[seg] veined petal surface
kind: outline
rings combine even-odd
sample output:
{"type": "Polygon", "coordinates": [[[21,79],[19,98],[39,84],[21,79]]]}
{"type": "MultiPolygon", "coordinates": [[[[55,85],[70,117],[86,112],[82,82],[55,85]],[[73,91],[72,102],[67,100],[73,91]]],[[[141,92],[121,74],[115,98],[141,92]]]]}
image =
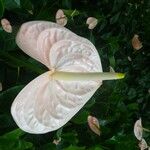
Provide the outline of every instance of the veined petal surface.
{"type": "Polygon", "coordinates": [[[81,41],[92,46],[94,50],[94,48],[95,48],[90,41],[77,35],[66,28],[59,25],[55,23],[46,21],[32,21],[30,22],[24,23],[21,27],[17,35],[16,40],[17,45],[27,54],[35,59],[39,61],[45,65],[49,68],[50,67],[48,57],[48,53],[50,52],[50,48],[54,43],[55,42],[59,41],[57,40],[68,39],[69,37],[73,37],[71,39],[75,38],[76,40],[81,41]]]}
{"type": "MultiPolygon", "coordinates": [[[[18,126],[22,129],[27,132],[36,134],[45,133],[55,130],[61,127],[67,123],[84,105],[92,96],[95,92],[100,86],[102,82],[101,80],[95,81],[72,81],[54,80],[50,74],[50,72],[46,72],[35,79],[28,84],[18,95],[14,101],[11,110],[12,115],[18,126]]],[[[36,21],[24,24],[21,28],[17,38],[17,43],[21,49],[29,55],[34,58],[46,65],[50,69],[54,69],[54,71],[77,72],[102,72],[102,68],[100,60],[98,53],[96,49],[92,43],[86,39],[79,36],[73,33],[67,29],[56,25],[53,23],[36,21]],[[29,39],[26,38],[30,35],[29,39]]]]}

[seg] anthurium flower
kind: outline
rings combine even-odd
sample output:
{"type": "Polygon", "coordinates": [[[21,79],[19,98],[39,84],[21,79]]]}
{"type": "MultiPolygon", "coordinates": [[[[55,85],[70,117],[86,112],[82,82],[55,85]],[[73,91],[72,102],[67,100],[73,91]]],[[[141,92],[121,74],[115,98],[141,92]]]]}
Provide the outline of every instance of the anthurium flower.
{"type": "Polygon", "coordinates": [[[131,57],[129,56],[127,57],[129,61],[132,61],[131,57]]]}
{"type": "Polygon", "coordinates": [[[88,124],[91,130],[95,133],[100,136],[100,127],[99,122],[97,118],[93,116],[88,116],[88,120],[87,118],[88,122],[88,124]]]}
{"type": "Polygon", "coordinates": [[[1,20],[1,23],[3,30],[9,33],[12,33],[12,27],[10,23],[7,19],[6,20],[5,18],[1,20]]]}
{"type": "Polygon", "coordinates": [[[139,140],[142,140],[143,130],[141,118],[135,122],[134,127],[134,133],[135,137],[139,140]]]}
{"type": "Polygon", "coordinates": [[[66,124],[84,105],[92,96],[102,83],[102,80],[123,78],[125,74],[113,73],[102,73],[102,68],[100,59],[98,53],[96,49],[92,43],[86,39],[79,36],[73,33],[69,30],[57,24],[51,22],[41,21],[31,21],[23,24],[20,29],[17,35],[16,40],[17,45],[27,54],[45,65],[49,70],[36,78],[23,88],[17,96],[14,101],[11,108],[11,113],[15,121],[19,127],[23,130],[27,132],[36,134],[45,133],[56,130],[66,124]]]}
{"type": "Polygon", "coordinates": [[[143,46],[139,39],[139,35],[135,34],[132,39],[132,45],[135,50],[140,50],[143,46]]]}
{"type": "Polygon", "coordinates": [[[64,13],[63,10],[59,9],[56,13],[56,23],[62,26],[65,26],[67,23],[67,18],[64,13]]]}
{"type": "Polygon", "coordinates": [[[86,24],[88,25],[88,29],[94,29],[96,26],[98,22],[98,20],[97,19],[93,17],[88,17],[90,18],[87,18],[86,24]]]}

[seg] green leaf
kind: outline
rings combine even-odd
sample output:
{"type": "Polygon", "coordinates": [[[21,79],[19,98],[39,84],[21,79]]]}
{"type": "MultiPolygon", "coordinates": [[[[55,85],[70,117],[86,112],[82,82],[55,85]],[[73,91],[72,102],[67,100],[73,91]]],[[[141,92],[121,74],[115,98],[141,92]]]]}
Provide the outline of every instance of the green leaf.
{"type": "Polygon", "coordinates": [[[95,103],[95,98],[91,98],[85,105],[84,108],[88,108],[92,107],[95,103]]]}
{"type": "Polygon", "coordinates": [[[23,8],[27,10],[32,10],[33,8],[32,4],[30,0],[20,0],[21,6],[23,8]]]}
{"type": "Polygon", "coordinates": [[[132,103],[128,105],[127,104],[127,108],[131,111],[138,111],[138,104],[136,103],[132,103]]]}
{"type": "Polygon", "coordinates": [[[63,8],[66,8],[71,9],[71,2],[72,4],[71,0],[63,0],[62,3],[63,8]]]}
{"type": "Polygon", "coordinates": [[[72,17],[77,16],[80,14],[78,10],[74,9],[76,10],[67,10],[63,9],[64,13],[68,16],[72,17]]]}
{"type": "Polygon", "coordinates": [[[16,34],[11,34],[4,31],[2,32],[0,32],[1,45],[0,43],[1,47],[1,49],[5,50],[6,51],[11,51],[15,49],[16,48],[15,35],[16,34]]]}
{"type": "Polygon", "coordinates": [[[7,133],[0,137],[0,149],[5,150],[11,149],[12,150],[25,150],[32,147],[33,146],[32,143],[28,142],[27,142],[24,140],[19,138],[25,134],[25,132],[23,132],[23,131],[19,129],[16,129],[12,131],[8,133],[7,133]]]}
{"type": "Polygon", "coordinates": [[[86,150],[105,150],[103,149],[99,146],[95,145],[97,146],[92,147],[86,150]]]}
{"type": "Polygon", "coordinates": [[[95,38],[92,32],[92,30],[90,30],[90,40],[94,45],[95,43],[95,38]]]}
{"type": "Polygon", "coordinates": [[[110,24],[113,24],[117,22],[119,18],[120,14],[120,12],[118,13],[111,18],[110,20],[110,24]]]}
{"type": "Polygon", "coordinates": [[[4,11],[4,5],[3,0],[0,0],[0,19],[3,15],[4,11]]]}
{"type": "Polygon", "coordinates": [[[63,128],[61,128],[57,130],[56,134],[58,139],[61,137],[62,132],[63,128]]]}
{"type": "Polygon", "coordinates": [[[70,145],[69,147],[64,149],[65,150],[85,150],[85,147],[81,147],[70,145]]]}
{"type": "Polygon", "coordinates": [[[26,60],[22,60],[18,58],[13,56],[6,52],[2,52],[1,50],[0,55],[5,61],[7,61],[12,65],[13,64],[17,66],[15,67],[24,67],[39,74],[43,74],[41,73],[46,72],[44,70],[39,68],[39,67],[36,66],[38,65],[35,65],[26,60]]]}
{"type": "Polygon", "coordinates": [[[5,134],[4,136],[3,134],[3,138],[14,139],[20,139],[18,138],[26,133],[24,132],[20,129],[18,129],[20,128],[16,129],[10,132],[5,134]]]}
{"type": "Polygon", "coordinates": [[[87,118],[89,114],[89,112],[85,110],[81,110],[75,117],[73,117],[71,121],[74,123],[78,124],[82,124],[87,123],[87,118]]]}
{"type": "Polygon", "coordinates": [[[39,150],[56,150],[56,145],[52,143],[47,143],[47,144],[40,146],[39,150]]]}
{"type": "Polygon", "coordinates": [[[110,56],[109,58],[110,66],[112,66],[114,69],[115,65],[115,60],[114,56],[110,56]]]}
{"type": "Polygon", "coordinates": [[[13,100],[21,89],[23,88],[23,85],[18,85],[20,86],[15,86],[11,88],[10,88],[7,90],[0,93],[0,109],[1,107],[0,112],[6,111],[4,112],[7,112],[9,111],[9,108],[13,100]],[[4,106],[6,107],[3,107],[4,106]]]}
{"type": "Polygon", "coordinates": [[[63,133],[61,137],[62,137],[62,140],[66,143],[73,144],[71,145],[76,145],[78,143],[77,134],[75,131],[71,131],[73,132],[63,133]]]}
{"type": "Polygon", "coordinates": [[[5,8],[9,10],[16,9],[16,8],[20,8],[20,0],[5,0],[5,8]]]}
{"type": "Polygon", "coordinates": [[[0,149],[3,150],[26,150],[30,148],[30,150],[33,146],[33,144],[29,142],[27,142],[23,140],[18,140],[14,139],[12,140],[5,138],[1,138],[0,136],[0,149]]]}
{"type": "Polygon", "coordinates": [[[14,0],[19,7],[20,5],[20,0],[14,0]]]}

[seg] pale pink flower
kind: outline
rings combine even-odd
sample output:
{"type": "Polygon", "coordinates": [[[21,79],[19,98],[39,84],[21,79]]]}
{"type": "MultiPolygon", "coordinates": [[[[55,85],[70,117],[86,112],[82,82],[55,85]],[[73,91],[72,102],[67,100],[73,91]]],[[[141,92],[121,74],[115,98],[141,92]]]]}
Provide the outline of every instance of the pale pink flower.
{"type": "Polygon", "coordinates": [[[98,22],[98,20],[97,19],[93,17],[88,17],[90,18],[87,18],[86,24],[88,25],[88,29],[94,29],[96,26],[98,22]]]}
{"type": "Polygon", "coordinates": [[[139,140],[142,140],[143,130],[141,118],[135,122],[134,127],[134,133],[135,137],[139,140]]]}
{"type": "Polygon", "coordinates": [[[29,22],[22,25],[16,38],[16,42],[19,47],[26,53],[37,60],[44,64],[50,71],[46,72],[35,79],[28,84],[18,95],[14,101],[11,108],[11,112],[14,119],[19,127],[23,130],[27,132],[36,134],[49,132],[55,130],[56,130],[68,122],[84,105],[91,97],[99,87],[102,81],[100,80],[92,81],[64,81],[60,78],[66,78],[63,75],[59,76],[59,71],[70,72],[102,72],[101,62],[97,51],[92,43],[86,39],[79,36],[73,33],[69,30],[57,24],[51,22],[41,21],[32,21],[34,22],[29,22]]]}
{"type": "Polygon", "coordinates": [[[63,10],[59,9],[56,13],[56,23],[62,26],[65,26],[67,23],[67,18],[64,13],[63,10]]]}
{"type": "Polygon", "coordinates": [[[139,35],[135,34],[132,39],[132,45],[135,50],[140,50],[143,46],[139,39],[139,35]]]}
{"type": "Polygon", "coordinates": [[[32,81],[22,89],[15,99],[12,105],[11,109],[11,113],[15,121],[20,128],[25,131],[31,133],[38,134],[45,133],[56,130],[66,124],[85,104],[92,96],[102,83],[102,80],[115,79],[123,78],[125,74],[115,73],[102,73],[102,68],[100,58],[96,49],[94,45],[90,41],[75,34],[69,30],[55,23],[43,21],[31,21],[23,24],[20,29],[17,35],[16,40],[17,45],[27,54],[45,65],[48,69],[48,71],[39,76],[32,81]]]}
{"type": "Polygon", "coordinates": [[[1,23],[3,30],[9,33],[12,33],[12,27],[10,23],[7,19],[6,20],[5,18],[1,20],[1,23]]]}
{"type": "Polygon", "coordinates": [[[88,116],[87,121],[88,119],[88,124],[91,130],[95,133],[100,136],[100,127],[99,122],[97,118],[93,116],[88,116]]]}

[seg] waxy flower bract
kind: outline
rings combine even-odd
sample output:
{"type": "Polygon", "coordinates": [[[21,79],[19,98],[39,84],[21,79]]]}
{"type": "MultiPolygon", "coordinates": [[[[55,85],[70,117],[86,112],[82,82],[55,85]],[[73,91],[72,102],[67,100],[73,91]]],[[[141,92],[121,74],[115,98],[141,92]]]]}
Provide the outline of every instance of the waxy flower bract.
{"type": "MultiPolygon", "coordinates": [[[[100,79],[96,81],[70,81],[56,80],[51,77],[52,71],[47,71],[47,72],[39,76],[28,84],[18,95],[15,99],[12,105],[11,110],[12,115],[15,121],[19,127],[23,130],[27,132],[36,134],[49,132],[58,129],[69,121],[84,105],[91,97],[100,86],[102,81],[100,79]]],[[[101,62],[97,51],[92,43],[86,39],[76,35],[69,30],[57,24],[51,22],[39,21],[32,21],[34,22],[29,22],[22,25],[17,35],[16,40],[17,45],[27,54],[44,64],[50,70],[59,71],[78,72],[102,72],[101,62]]]]}
{"type": "Polygon", "coordinates": [[[102,68],[100,59],[97,51],[95,47],[91,42],[86,39],[79,36],[73,33],[69,30],[57,24],[51,22],[41,21],[31,21],[33,22],[28,22],[22,25],[17,35],[16,40],[17,45],[27,54],[45,65],[49,70],[32,81],[27,85],[21,91],[17,96],[14,101],[11,108],[11,112],[14,119],[18,126],[23,130],[27,132],[36,134],[45,133],[56,130],[66,124],[84,105],[92,96],[102,83],[102,80],[123,78],[125,74],[115,73],[102,73],[102,68]]]}

